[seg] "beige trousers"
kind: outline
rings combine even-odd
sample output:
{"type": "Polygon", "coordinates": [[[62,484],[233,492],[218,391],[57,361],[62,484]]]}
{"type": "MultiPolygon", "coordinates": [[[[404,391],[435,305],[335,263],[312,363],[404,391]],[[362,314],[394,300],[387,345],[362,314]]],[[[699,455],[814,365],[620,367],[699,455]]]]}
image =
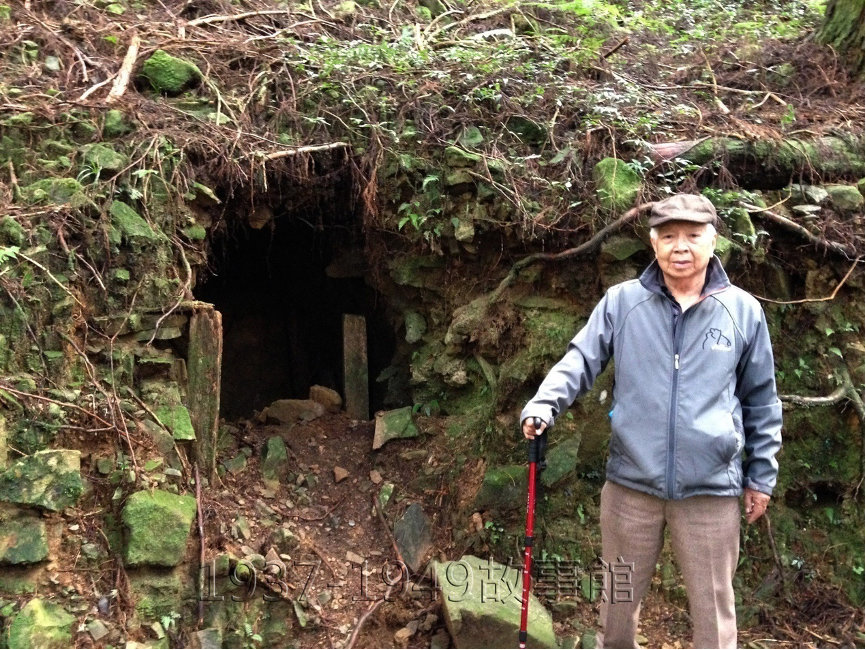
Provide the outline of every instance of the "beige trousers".
{"type": "Polygon", "coordinates": [[[680,500],[666,500],[606,481],[601,494],[602,558],[608,563],[611,586],[601,604],[602,634],[599,638],[601,648],[640,648],[635,639],[640,609],[640,602],[649,587],[663,543],[665,526],[669,527],[674,554],[684,578],[693,626],[694,648],[735,648],[737,639],[734,595],[732,581],[738,559],[740,514],[738,497],[697,496],[680,500]]]}

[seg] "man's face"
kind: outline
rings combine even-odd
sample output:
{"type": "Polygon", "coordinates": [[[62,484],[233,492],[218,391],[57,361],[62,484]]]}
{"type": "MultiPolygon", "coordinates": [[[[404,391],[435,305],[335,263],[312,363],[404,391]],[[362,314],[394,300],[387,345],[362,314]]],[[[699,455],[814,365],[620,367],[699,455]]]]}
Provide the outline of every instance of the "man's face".
{"type": "Polygon", "coordinates": [[[703,276],[716,246],[717,235],[704,224],[685,221],[671,221],[656,227],[657,237],[651,241],[659,265],[665,277],[674,280],[685,280],[703,276]]]}

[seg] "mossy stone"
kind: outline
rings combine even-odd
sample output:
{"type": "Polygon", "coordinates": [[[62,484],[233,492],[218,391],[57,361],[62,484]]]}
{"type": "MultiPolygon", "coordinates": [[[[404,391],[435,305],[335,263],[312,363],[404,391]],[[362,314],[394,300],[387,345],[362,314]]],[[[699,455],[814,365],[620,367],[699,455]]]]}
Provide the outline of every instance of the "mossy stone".
{"type": "Polygon", "coordinates": [[[288,455],[286,446],[284,440],[278,436],[273,436],[267,440],[262,450],[262,456],[260,465],[263,478],[267,481],[279,481],[284,474],[288,461],[288,455]]]}
{"type": "Polygon", "coordinates": [[[523,465],[514,465],[489,469],[484,475],[481,486],[475,498],[474,506],[478,511],[491,510],[504,512],[523,507],[525,503],[527,484],[527,467],[523,465]]]}
{"type": "Polygon", "coordinates": [[[445,161],[448,166],[456,168],[472,167],[481,160],[481,155],[469,152],[454,146],[450,146],[445,149],[445,161]]]}
{"type": "Polygon", "coordinates": [[[756,237],[756,230],[748,211],[744,208],[732,208],[728,222],[732,232],[737,235],[745,241],[754,242],[756,237]]]}
{"type": "Polygon", "coordinates": [[[547,486],[552,486],[573,474],[576,469],[578,461],[578,455],[581,439],[580,435],[573,435],[564,439],[547,451],[547,467],[541,474],[541,482],[547,486]]]}
{"type": "Polygon", "coordinates": [[[49,552],[45,522],[37,516],[31,515],[24,515],[15,517],[0,523],[0,564],[31,564],[40,562],[47,558],[49,552]]]}
{"type": "Polygon", "coordinates": [[[445,177],[444,185],[447,187],[473,183],[473,177],[466,169],[456,169],[455,170],[448,172],[445,177]]]}
{"type": "Polygon", "coordinates": [[[75,178],[49,178],[37,181],[26,187],[22,188],[22,195],[25,201],[32,204],[46,204],[50,203],[61,204],[69,204],[75,207],[81,207],[89,201],[83,191],[83,187],[75,178]]]}
{"type": "Polygon", "coordinates": [[[109,210],[112,218],[112,224],[130,243],[155,242],[159,240],[159,236],[136,211],[126,204],[120,201],[113,201],[109,210]]]}
{"type": "Polygon", "coordinates": [[[128,499],[122,513],[122,520],[127,530],[127,541],[125,551],[125,561],[128,566],[151,565],[169,567],[177,566],[183,562],[191,525],[196,513],[196,501],[192,497],[172,494],[161,490],[143,491],[132,494],[128,499]]]}
{"type": "Polygon", "coordinates": [[[410,344],[418,342],[427,331],[427,324],[425,318],[417,312],[412,310],[407,310],[404,314],[404,322],[406,333],[405,339],[410,344]]]}
{"type": "Polygon", "coordinates": [[[151,85],[156,91],[165,93],[169,95],[178,95],[199,80],[202,76],[200,70],[193,64],[183,59],[170,55],[163,50],[159,49],[143,64],[141,74],[151,85]]]}
{"type": "Polygon", "coordinates": [[[114,138],[122,136],[134,130],[132,124],[128,122],[123,112],[117,109],[111,109],[104,114],[103,133],[107,138],[114,138]]]}
{"type": "Polygon", "coordinates": [[[593,171],[593,176],[596,186],[596,193],[601,204],[605,209],[618,213],[624,212],[633,206],[641,189],[642,180],[639,174],[622,160],[611,158],[605,158],[596,165],[593,171]]]}
{"type": "Polygon", "coordinates": [[[548,138],[548,132],[545,127],[530,119],[523,116],[516,115],[509,118],[507,125],[508,129],[515,134],[525,143],[539,145],[545,142],[548,138]]]}
{"type": "Polygon", "coordinates": [[[71,626],[78,620],[59,605],[38,598],[34,598],[26,604],[11,622],[8,632],[8,648],[67,648],[72,647],[72,633],[71,626]]]}
{"type": "Polygon", "coordinates": [[[82,147],[84,161],[89,165],[111,172],[119,172],[128,162],[128,157],[115,151],[112,147],[104,144],[93,144],[82,147]]]}
{"type": "Polygon", "coordinates": [[[200,241],[205,240],[207,236],[207,232],[205,228],[198,224],[194,224],[183,229],[182,231],[187,238],[194,241],[200,241]]]}
{"type": "Polygon", "coordinates": [[[80,473],[80,452],[76,450],[50,450],[37,452],[16,461],[0,474],[0,501],[23,505],[29,505],[53,511],[59,511],[74,505],[85,491],[85,485],[80,473]]]}
{"type": "Polygon", "coordinates": [[[157,569],[143,569],[132,570],[128,573],[130,593],[135,603],[135,609],[138,616],[145,621],[157,620],[163,616],[167,616],[174,612],[184,612],[186,601],[194,597],[193,591],[195,583],[189,576],[182,566],[173,570],[157,569]]]}
{"type": "Polygon", "coordinates": [[[741,252],[743,248],[738,244],[719,234],[717,238],[715,250],[715,255],[718,256],[723,266],[727,265],[733,252],[741,252]]]}
{"type": "Polygon", "coordinates": [[[408,406],[403,408],[380,413],[376,417],[376,424],[372,449],[379,449],[390,440],[398,438],[416,438],[419,432],[414,422],[412,412],[412,407],[408,406]]]}
{"type": "Polygon", "coordinates": [[[623,261],[638,252],[646,250],[645,244],[639,239],[633,237],[619,236],[614,236],[607,240],[601,247],[601,254],[602,258],[608,261],[623,261]]]}
{"type": "Polygon", "coordinates": [[[196,440],[196,438],[190,415],[186,407],[179,405],[171,405],[158,407],[154,411],[162,424],[166,426],[172,433],[174,440],[179,441],[189,441],[196,440]]]}
{"type": "MultiPolygon", "coordinates": [[[[434,571],[437,585],[442,591],[443,612],[446,624],[456,647],[465,648],[499,648],[512,647],[517,637],[521,618],[522,575],[518,568],[505,566],[491,560],[468,555],[457,561],[434,564],[434,571]]],[[[552,619],[549,613],[534,594],[530,594],[527,631],[529,648],[557,648],[552,619]]]]}
{"type": "Polygon", "coordinates": [[[825,186],[833,206],[844,213],[855,213],[862,212],[864,204],[864,198],[857,186],[837,184],[825,186]]]}
{"type": "Polygon", "coordinates": [[[11,216],[6,215],[0,222],[0,241],[5,245],[23,246],[26,240],[26,232],[22,226],[11,216]]]}

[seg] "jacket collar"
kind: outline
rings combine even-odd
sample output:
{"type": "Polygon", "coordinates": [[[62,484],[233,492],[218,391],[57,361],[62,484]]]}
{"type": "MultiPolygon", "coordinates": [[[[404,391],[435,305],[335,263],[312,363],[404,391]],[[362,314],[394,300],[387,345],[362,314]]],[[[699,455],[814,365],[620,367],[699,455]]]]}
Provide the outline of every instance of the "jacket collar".
{"type": "MultiPolygon", "coordinates": [[[[714,255],[710,260],[707,268],[706,279],[701,295],[701,300],[711,295],[727,289],[731,284],[719,258],[714,255]]],[[[645,270],[639,278],[641,285],[649,291],[666,297],[670,294],[664,283],[663,275],[656,259],[655,260],[645,270]]]]}

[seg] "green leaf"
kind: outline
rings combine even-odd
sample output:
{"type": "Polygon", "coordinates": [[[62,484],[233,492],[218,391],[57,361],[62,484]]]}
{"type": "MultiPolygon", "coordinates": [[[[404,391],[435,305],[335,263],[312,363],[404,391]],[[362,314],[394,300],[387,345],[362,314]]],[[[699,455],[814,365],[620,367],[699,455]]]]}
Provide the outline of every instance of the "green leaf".
{"type": "Polygon", "coordinates": [[[0,265],[11,259],[15,259],[21,247],[15,246],[10,246],[8,247],[0,247],[0,265]]]}
{"type": "Polygon", "coordinates": [[[163,458],[158,458],[156,459],[149,460],[144,464],[144,469],[146,472],[150,472],[160,467],[163,463],[163,458]]]}
{"type": "Polygon", "coordinates": [[[835,347],[831,347],[830,346],[829,351],[837,355],[840,359],[844,358],[839,348],[835,347]]]}
{"type": "Polygon", "coordinates": [[[408,217],[403,217],[398,223],[398,230],[402,230],[403,226],[408,222],[410,218],[407,216],[408,217]]]}
{"type": "Polygon", "coordinates": [[[426,190],[427,185],[432,182],[439,182],[439,176],[435,175],[428,175],[423,179],[422,184],[422,190],[426,190]]]}

